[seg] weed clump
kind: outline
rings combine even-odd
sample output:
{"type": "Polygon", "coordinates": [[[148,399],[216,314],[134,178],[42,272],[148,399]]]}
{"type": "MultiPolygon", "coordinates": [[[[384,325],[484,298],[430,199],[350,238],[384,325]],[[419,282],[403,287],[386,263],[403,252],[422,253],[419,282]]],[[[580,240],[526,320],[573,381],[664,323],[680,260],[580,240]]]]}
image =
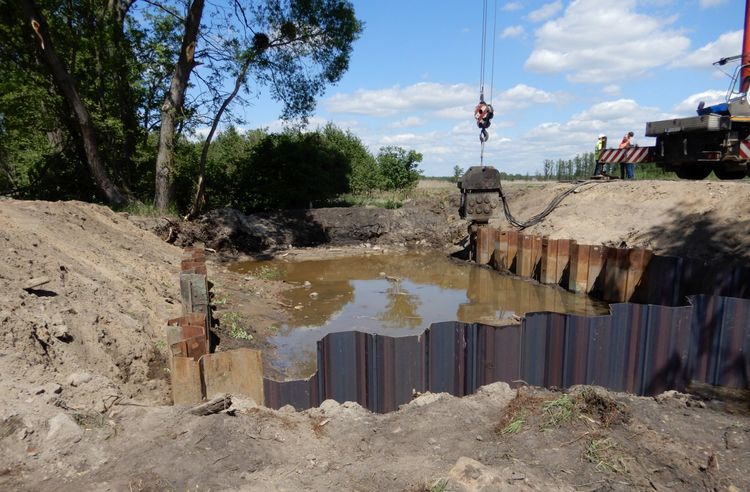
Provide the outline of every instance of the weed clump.
{"type": "Polygon", "coordinates": [[[630,411],[623,405],[617,402],[609,396],[592,388],[587,387],[581,390],[576,396],[576,405],[579,411],[596,419],[604,428],[608,428],[614,424],[620,424],[630,422],[630,411]]]}

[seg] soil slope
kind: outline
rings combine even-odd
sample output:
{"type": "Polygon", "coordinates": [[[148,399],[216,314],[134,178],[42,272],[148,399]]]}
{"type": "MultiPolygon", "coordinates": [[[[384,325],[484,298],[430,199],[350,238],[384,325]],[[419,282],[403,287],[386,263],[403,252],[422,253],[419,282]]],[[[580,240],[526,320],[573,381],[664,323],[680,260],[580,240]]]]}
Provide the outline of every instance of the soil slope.
{"type": "MultiPolygon", "coordinates": [[[[248,216],[232,211],[217,211],[190,225],[170,219],[134,218],[99,206],[77,202],[0,201],[0,441],[0,485],[1,489],[120,490],[275,490],[346,488],[361,490],[421,489],[450,476],[451,467],[464,457],[449,484],[449,491],[485,477],[494,487],[622,489],[629,488],[750,488],[744,468],[750,460],[750,426],[747,401],[739,402],[740,414],[729,413],[721,402],[676,396],[660,400],[606,394],[626,407],[629,417],[606,422],[584,408],[555,429],[545,429],[545,402],[559,399],[561,394],[543,392],[518,402],[514,391],[502,385],[465,399],[426,395],[395,414],[376,416],[353,405],[333,403],[302,413],[256,409],[248,403],[229,414],[198,417],[165,405],[169,400],[163,332],[164,321],[180,314],[178,283],[180,250],[164,239],[183,245],[198,239],[230,255],[266,253],[301,245],[370,243],[408,246],[451,247],[465,234],[467,224],[456,217],[457,194],[447,192],[420,198],[395,211],[372,209],[327,209],[295,213],[248,216]],[[521,419],[526,422],[519,433],[502,433],[508,423],[521,419]]],[[[641,245],[663,252],[748,260],[745,246],[750,245],[750,188],[747,183],[605,183],[571,196],[545,222],[529,231],[594,243],[641,245]]],[[[244,292],[257,317],[276,320],[274,292],[281,287],[259,280],[237,279],[214,260],[208,265],[211,279],[231,292],[244,292]]],[[[564,184],[514,184],[507,189],[514,212],[523,217],[537,212],[564,184]]]]}
{"type": "MultiPolygon", "coordinates": [[[[750,258],[750,180],[736,182],[646,181],[612,181],[587,185],[568,197],[541,223],[527,229],[527,233],[573,239],[585,244],[604,244],[610,246],[644,247],[661,254],[707,258],[720,258],[747,262],[750,258]]],[[[522,220],[540,212],[554,196],[573,185],[564,183],[510,183],[506,188],[512,213],[522,220]]],[[[504,218],[497,218],[493,223],[505,228],[510,228],[504,218]]]]}

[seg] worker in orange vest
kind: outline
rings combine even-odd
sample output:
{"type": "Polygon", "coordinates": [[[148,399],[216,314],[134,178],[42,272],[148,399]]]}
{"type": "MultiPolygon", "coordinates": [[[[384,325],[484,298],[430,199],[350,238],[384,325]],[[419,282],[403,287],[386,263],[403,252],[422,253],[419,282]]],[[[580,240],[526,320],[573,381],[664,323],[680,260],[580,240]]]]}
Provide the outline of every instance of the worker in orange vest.
{"type": "MultiPolygon", "coordinates": [[[[621,179],[635,179],[634,172],[634,164],[624,161],[620,163],[620,175],[621,179]]],[[[634,134],[631,130],[623,138],[619,146],[619,149],[628,149],[637,146],[634,138],[634,134]]]]}

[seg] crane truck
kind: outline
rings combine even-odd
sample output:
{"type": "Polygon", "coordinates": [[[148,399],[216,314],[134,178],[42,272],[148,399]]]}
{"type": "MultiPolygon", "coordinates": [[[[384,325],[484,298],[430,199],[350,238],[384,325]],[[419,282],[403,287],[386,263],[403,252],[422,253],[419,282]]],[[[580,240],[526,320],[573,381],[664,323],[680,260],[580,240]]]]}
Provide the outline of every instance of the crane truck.
{"type": "Polygon", "coordinates": [[[702,180],[712,172],[721,180],[735,180],[750,176],[750,104],[747,99],[750,86],[750,0],[746,0],[742,54],[722,59],[714,63],[715,66],[723,66],[731,62],[738,61],[724,102],[708,106],[701,102],[698,106],[696,116],[651,122],[646,123],[645,135],[656,139],[654,147],[638,147],[627,149],[606,149],[601,153],[600,162],[606,164],[654,162],[668,171],[673,171],[680,179],[702,180]]]}

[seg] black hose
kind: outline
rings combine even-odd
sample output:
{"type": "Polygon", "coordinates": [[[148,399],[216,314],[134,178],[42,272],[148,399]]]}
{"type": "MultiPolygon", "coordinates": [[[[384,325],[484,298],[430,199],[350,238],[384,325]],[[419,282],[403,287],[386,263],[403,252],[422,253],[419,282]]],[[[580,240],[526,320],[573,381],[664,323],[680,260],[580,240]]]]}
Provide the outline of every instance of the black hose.
{"type": "Polygon", "coordinates": [[[578,189],[588,184],[599,184],[604,181],[587,180],[577,184],[565,191],[557,195],[543,211],[535,215],[529,219],[523,222],[520,221],[513,216],[510,210],[507,198],[503,192],[501,184],[499,192],[503,203],[504,214],[509,223],[515,227],[522,230],[537,224],[546,218],[566,197],[574,192],[578,189]]]}

